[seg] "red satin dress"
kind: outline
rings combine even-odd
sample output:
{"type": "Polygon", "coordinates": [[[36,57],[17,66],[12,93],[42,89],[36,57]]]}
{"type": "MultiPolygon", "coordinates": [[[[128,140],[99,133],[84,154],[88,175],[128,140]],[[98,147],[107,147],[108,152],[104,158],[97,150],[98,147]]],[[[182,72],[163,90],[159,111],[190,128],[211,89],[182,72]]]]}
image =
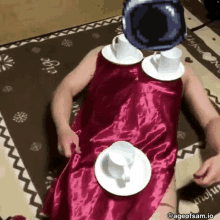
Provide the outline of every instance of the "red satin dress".
{"type": "Polygon", "coordinates": [[[114,64],[105,59],[100,52],[98,56],[96,72],[90,83],[88,94],[71,128],[79,135],[79,143],[82,153],[78,154],[74,151],[75,147],[74,144],[70,147],[73,153],[65,168],[58,178],[53,183],[46,196],[42,212],[54,220],[147,220],[151,217],[158,207],[174,174],[175,166],[177,155],[177,132],[183,84],[181,78],[173,81],[160,81],[150,77],[141,69],[141,62],[128,66],[114,64]],[[111,145],[117,141],[127,141],[143,151],[147,156],[150,161],[152,168],[152,174],[149,184],[140,192],[131,196],[120,196],[114,195],[108,192],[100,186],[96,179],[94,169],[96,159],[100,153],[111,145]]]}

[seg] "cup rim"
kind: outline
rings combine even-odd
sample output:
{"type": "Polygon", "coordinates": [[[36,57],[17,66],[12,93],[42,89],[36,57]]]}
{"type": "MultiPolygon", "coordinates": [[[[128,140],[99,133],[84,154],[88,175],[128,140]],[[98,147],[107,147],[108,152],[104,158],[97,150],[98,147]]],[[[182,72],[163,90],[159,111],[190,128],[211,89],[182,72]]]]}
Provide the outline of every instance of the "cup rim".
{"type": "MultiPolygon", "coordinates": [[[[161,57],[161,55],[158,59],[158,65],[155,63],[153,57],[151,60],[153,66],[157,69],[158,73],[162,73],[163,71],[167,71],[165,67],[162,65],[160,65],[161,57]]],[[[178,64],[177,65],[176,64],[177,72],[180,67],[181,63],[181,59],[177,58],[174,58],[173,57],[173,61],[175,59],[175,60],[179,60],[178,64]]],[[[168,59],[172,59],[172,58],[166,57],[165,56],[166,61],[168,59]]],[[[172,69],[171,73],[176,72],[176,71],[173,71],[172,69]]]]}
{"type": "Polygon", "coordinates": [[[113,151],[109,151],[109,154],[108,155],[110,160],[115,164],[119,166],[125,166],[129,165],[133,163],[135,159],[135,153],[134,151],[134,155],[132,159],[129,163],[126,161],[126,164],[119,164],[115,162],[113,157],[109,156],[112,154],[110,153],[115,153],[113,151]]]}
{"type": "Polygon", "coordinates": [[[126,39],[126,38],[124,34],[123,33],[116,36],[117,37],[118,37],[120,41],[122,41],[128,43],[130,42],[126,39]]]}
{"type": "Polygon", "coordinates": [[[174,59],[178,59],[182,57],[182,50],[178,48],[174,47],[176,48],[172,48],[171,50],[163,51],[161,52],[161,56],[164,56],[165,58],[174,59]],[[173,50],[177,50],[177,53],[179,53],[179,56],[175,57],[171,57],[164,54],[171,52],[173,50]]]}

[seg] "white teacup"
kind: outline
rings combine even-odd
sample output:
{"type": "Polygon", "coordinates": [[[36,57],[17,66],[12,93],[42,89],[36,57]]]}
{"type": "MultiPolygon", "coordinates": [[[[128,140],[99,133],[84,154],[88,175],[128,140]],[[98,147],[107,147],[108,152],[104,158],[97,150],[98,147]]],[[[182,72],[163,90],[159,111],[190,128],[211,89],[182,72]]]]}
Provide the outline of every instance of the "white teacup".
{"type": "Polygon", "coordinates": [[[120,34],[113,38],[113,40],[111,46],[112,52],[118,61],[122,61],[124,58],[131,57],[135,57],[137,54],[138,49],[129,43],[129,42],[124,35],[125,34],[120,34]],[[117,44],[116,41],[116,40],[118,40],[117,44]]]}
{"type": "Polygon", "coordinates": [[[181,59],[182,55],[182,51],[179,49],[175,47],[171,49],[166,51],[162,51],[159,58],[156,59],[156,56],[155,56],[157,52],[154,53],[154,61],[156,65],[157,71],[160,73],[166,73],[171,74],[177,72],[180,66],[181,59]]]}
{"type": "Polygon", "coordinates": [[[124,141],[120,141],[116,142],[110,146],[108,165],[108,170],[112,177],[117,179],[121,179],[126,182],[129,182],[130,180],[130,170],[133,164],[135,157],[136,150],[134,146],[128,142],[124,141]]]}

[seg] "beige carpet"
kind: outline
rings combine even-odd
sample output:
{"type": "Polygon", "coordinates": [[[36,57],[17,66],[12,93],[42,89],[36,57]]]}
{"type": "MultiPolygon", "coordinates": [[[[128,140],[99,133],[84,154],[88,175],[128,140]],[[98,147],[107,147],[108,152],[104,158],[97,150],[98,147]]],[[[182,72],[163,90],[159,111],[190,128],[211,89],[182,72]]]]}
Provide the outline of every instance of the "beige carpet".
{"type": "Polygon", "coordinates": [[[0,5],[0,22],[1,26],[0,45],[34,37],[79,25],[104,19],[110,17],[121,15],[122,11],[122,6],[123,0],[96,0],[94,1],[82,0],[22,0],[18,1],[10,0],[1,0],[0,5]]]}
{"type": "MultiPolygon", "coordinates": [[[[21,215],[25,216],[29,220],[34,220],[34,210],[32,210],[32,207],[28,205],[29,203],[28,199],[24,193],[23,188],[20,184],[22,184],[22,182],[18,180],[15,170],[14,168],[13,170],[12,164],[10,159],[7,155],[8,153],[8,149],[3,146],[2,139],[0,139],[0,193],[0,217],[4,220],[10,216],[21,215]]],[[[14,162],[13,159],[12,162],[14,162]]]]}

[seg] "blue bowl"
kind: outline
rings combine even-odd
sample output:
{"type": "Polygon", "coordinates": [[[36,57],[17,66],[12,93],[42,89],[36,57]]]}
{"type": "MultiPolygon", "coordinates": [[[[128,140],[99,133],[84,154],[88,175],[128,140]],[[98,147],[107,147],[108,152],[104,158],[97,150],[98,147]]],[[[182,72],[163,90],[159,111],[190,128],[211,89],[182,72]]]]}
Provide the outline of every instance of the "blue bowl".
{"type": "Polygon", "coordinates": [[[122,24],[123,32],[128,41],[134,46],[139,49],[148,50],[159,51],[163,51],[171,49],[184,41],[187,35],[186,30],[186,25],[184,17],[184,8],[178,0],[138,0],[126,0],[124,4],[122,16],[122,24]]]}

